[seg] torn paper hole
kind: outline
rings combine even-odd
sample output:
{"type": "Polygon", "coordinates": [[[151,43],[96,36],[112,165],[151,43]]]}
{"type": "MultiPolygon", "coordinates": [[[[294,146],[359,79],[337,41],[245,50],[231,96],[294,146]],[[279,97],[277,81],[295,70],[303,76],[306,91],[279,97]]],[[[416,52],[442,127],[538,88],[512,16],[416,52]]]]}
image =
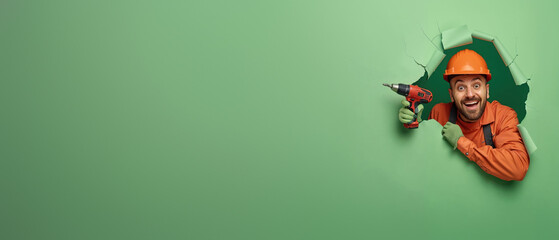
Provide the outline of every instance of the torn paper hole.
{"type": "MultiPolygon", "coordinates": [[[[515,57],[511,56],[499,39],[489,34],[478,31],[470,31],[466,25],[444,31],[430,40],[435,46],[442,46],[442,50],[434,49],[427,64],[417,63],[425,69],[425,75],[413,84],[432,90],[434,96],[433,101],[425,106],[424,114],[428,114],[433,106],[437,103],[442,102],[450,102],[450,98],[448,94],[448,84],[442,80],[442,75],[450,57],[460,50],[467,48],[477,51],[485,57],[493,76],[506,81],[502,82],[492,82],[491,95],[493,100],[497,100],[503,104],[515,109],[519,118],[519,123],[523,120],[526,114],[526,103],[529,87],[527,83],[530,79],[525,76],[514,61],[515,57]],[[442,62],[446,63],[441,66],[442,62]]],[[[527,149],[531,149],[528,153],[532,153],[537,147],[529,136],[528,131],[523,126],[520,130],[525,132],[522,136],[528,136],[524,139],[527,149]]],[[[422,116],[425,120],[427,116],[422,116]]]]}

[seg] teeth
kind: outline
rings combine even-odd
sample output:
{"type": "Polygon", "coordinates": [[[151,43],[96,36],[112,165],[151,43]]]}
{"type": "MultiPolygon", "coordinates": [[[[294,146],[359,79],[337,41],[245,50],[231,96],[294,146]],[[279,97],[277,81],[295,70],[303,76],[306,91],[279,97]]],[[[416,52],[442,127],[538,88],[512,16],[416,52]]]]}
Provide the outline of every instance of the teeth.
{"type": "Polygon", "coordinates": [[[466,102],[465,105],[469,106],[474,105],[478,103],[477,101],[473,102],[466,102]]]}

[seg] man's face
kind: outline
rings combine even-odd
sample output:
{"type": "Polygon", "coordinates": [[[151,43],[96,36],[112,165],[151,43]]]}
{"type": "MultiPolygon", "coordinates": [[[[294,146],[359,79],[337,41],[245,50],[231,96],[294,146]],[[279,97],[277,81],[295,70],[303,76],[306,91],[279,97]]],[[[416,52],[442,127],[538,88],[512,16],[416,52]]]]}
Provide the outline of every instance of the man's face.
{"type": "Polygon", "coordinates": [[[474,122],[480,119],[484,111],[489,94],[489,86],[486,82],[486,79],[484,75],[473,74],[471,75],[460,75],[452,77],[450,81],[450,86],[449,93],[452,101],[454,101],[462,120],[468,122],[474,122]]]}

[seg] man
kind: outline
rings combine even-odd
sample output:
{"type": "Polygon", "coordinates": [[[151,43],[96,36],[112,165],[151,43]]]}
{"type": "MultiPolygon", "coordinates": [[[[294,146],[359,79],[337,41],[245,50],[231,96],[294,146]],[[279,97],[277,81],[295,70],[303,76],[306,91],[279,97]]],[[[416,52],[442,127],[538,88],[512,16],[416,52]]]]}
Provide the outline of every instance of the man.
{"type": "MultiPolygon", "coordinates": [[[[489,83],[491,76],[484,59],[474,51],[466,49],[457,53],[450,59],[443,77],[450,85],[449,92],[452,103],[437,103],[430,112],[429,119],[434,119],[444,126],[442,132],[445,139],[456,149],[456,148],[486,172],[499,178],[508,181],[512,180],[521,181],[527,172],[530,160],[517,126],[518,122],[517,114],[514,110],[495,101],[488,103],[489,93],[489,83]]],[[[399,118],[402,123],[409,123],[416,116],[420,116],[424,106],[416,108],[417,115],[408,109],[409,103],[404,99],[399,114],[399,118]]]]}

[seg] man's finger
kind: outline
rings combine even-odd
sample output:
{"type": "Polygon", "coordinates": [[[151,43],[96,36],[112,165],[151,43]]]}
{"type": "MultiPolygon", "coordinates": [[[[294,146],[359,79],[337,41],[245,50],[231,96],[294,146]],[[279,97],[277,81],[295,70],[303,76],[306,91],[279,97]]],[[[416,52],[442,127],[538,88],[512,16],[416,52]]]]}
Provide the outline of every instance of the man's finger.
{"type": "Polygon", "coordinates": [[[414,117],[414,115],[404,114],[400,114],[399,116],[400,118],[409,119],[413,119],[414,117]]]}
{"type": "Polygon", "coordinates": [[[399,117],[400,122],[405,123],[411,123],[413,120],[413,118],[407,118],[400,116],[402,117],[399,117]]]}
{"type": "Polygon", "coordinates": [[[401,108],[400,111],[401,114],[407,115],[411,115],[411,116],[415,115],[412,111],[406,108],[401,108]]]}
{"type": "Polygon", "coordinates": [[[413,122],[413,119],[408,119],[400,118],[400,120],[399,118],[400,122],[405,123],[409,123],[413,122]]]}
{"type": "Polygon", "coordinates": [[[410,103],[406,100],[405,99],[401,101],[401,104],[405,107],[411,106],[410,105],[410,103]]]}
{"type": "Polygon", "coordinates": [[[445,123],[445,127],[444,125],[441,133],[444,135],[445,135],[448,129],[448,127],[445,123]]]}

